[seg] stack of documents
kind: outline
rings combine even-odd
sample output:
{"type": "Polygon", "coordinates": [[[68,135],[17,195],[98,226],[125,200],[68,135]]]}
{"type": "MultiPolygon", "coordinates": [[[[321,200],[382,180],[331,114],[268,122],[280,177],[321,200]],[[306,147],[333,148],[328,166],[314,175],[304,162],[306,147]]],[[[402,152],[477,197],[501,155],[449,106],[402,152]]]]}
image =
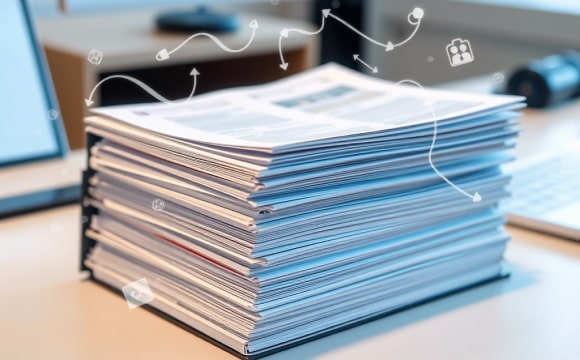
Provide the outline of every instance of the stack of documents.
{"type": "Polygon", "coordinates": [[[521,97],[470,95],[429,90],[377,80],[332,64],[272,84],[210,93],[184,103],[139,105],[97,109],[86,121],[88,135],[99,140],[90,143],[90,175],[86,192],[93,211],[85,236],[95,243],[84,260],[95,279],[118,289],[145,277],[154,297],[151,306],[243,355],[257,356],[291,346],[499,276],[508,235],[502,229],[504,218],[497,208],[498,201],[506,196],[509,179],[500,166],[512,159],[508,149],[513,148],[518,131],[515,109],[522,108],[521,97]]]}

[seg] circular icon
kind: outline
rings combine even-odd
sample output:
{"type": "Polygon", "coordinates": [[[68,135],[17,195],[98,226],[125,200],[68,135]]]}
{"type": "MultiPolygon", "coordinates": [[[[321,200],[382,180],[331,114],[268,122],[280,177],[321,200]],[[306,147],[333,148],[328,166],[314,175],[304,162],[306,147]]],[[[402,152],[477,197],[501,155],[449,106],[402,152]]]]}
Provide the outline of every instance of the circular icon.
{"type": "Polygon", "coordinates": [[[434,61],[434,57],[433,56],[429,56],[427,59],[428,62],[433,62],[434,61]]]}
{"type": "Polygon", "coordinates": [[[423,18],[424,14],[424,10],[420,8],[414,8],[413,13],[412,11],[412,16],[417,19],[419,20],[423,18]]]}
{"type": "Polygon", "coordinates": [[[493,74],[493,78],[494,82],[498,83],[502,83],[504,80],[504,76],[503,74],[498,72],[498,73],[493,74]]]}
{"type": "Polygon", "coordinates": [[[341,4],[340,5],[340,1],[336,0],[333,0],[331,3],[331,7],[335,9],[339,8],[341,4]]]}
{"type": "Polygon", "coordinates": [[[131,289],[131,291],[129,292],[131,299],[141,302],[142,302],[147,295],[147,294],[142,291],[141,291],[138,289],[131,289]]]}
{"type": "Polygon", "coordinates": [[[164,209],[165,205],[164,201],[160,199],[156,199],[152,202],[152,206],[153,210],[157,211],[161,211],[164,209]]]}
{"type": "Polygon", "coordinates": [[[92,64],[95,65],[99,65],[101,62],[103,58],[103,54],[100,50],[94,49],[92,49],[87,56],[87,61],[92,64]]]}
{"type": "Polygon", "coordinates": [[[48,114],[50,119],[52,120],[56,120],[59,116],[59,114],[57,110],[53,109],[51,109],[48,114]]]}

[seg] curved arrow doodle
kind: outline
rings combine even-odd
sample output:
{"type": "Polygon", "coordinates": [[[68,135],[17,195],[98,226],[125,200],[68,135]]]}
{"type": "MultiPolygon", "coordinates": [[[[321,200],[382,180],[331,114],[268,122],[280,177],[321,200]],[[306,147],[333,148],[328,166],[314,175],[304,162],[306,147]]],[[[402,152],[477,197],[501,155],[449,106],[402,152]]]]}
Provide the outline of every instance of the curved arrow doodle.
{"type": "Polygon", "coordinates": [[[407,19],[410,24],[415,26],[413,32],[404,40],[396,44],[394,44],[390,41],[386,44],[385,51],[390,51],[397,47],[402,45],[406,43],[413,38],[419,29],[421,23],[421,19],[424,17],[424,13],[423,9],[419,8],[415,8],[410,14],[409,12],[407,19]],[[416,20],[411,19],[415,18],[416,20]]]}
{"type": "MultiPolygon", "coordinates": [[[[146,84],[139,80],[129,76],[123,75],[113,75],[105,78],[98,82],[95,86],[91,92],[89,97],[85,101],[86,106],[89,107],[95,103],[92,99],[97,88],[103,84],[103,83],[112,79],[122,79],[127,80],[134,83],[139,86],[148,93],[156,99],[165,103],[176,103],[176,101],[169,100],[158,93],[146,84]]],[[[189,96],[184,100],[179,102],[186,102],[191,100],[195,92],[197,83],[197,77],[199,73],[196,68],[193,68],[190,73],[191,76],[193,76],[193,87],[191,92],[189,96]]]]}
{"type": "Polygon", "coordinates": [[[320,28],[316,31],[310,32],[300,29],[292,28],[291,29],[285,28],[281,30],[278,45],[280,61],[281,62],[279,66],[284,70],[287,70],[289,63],[285,62],[283,55],[282,46],[282,39],[287,38],[290,32],[297,32],[306,35],[315,35],[320,33],[324,28],[325,24],[325,20],[330,13],[330,9],[322,9],[322,20],[320,28]]]}
{"type": "MultiPolygon", "coordinates": [[[[394,44],[390,41],[383,43],[372,38],[362,32],[344,20],[330,12],[330,9],[326,9],[322,10],[322,24],[318,30],[311,32],[299,29],[291,29],[285,28],[281,31],[278,43],[278,47],[280,59],[279,67],[286,71],[289,64],[284,60],[282,48],[282,39],[287,38],[290,32],[297,32],[306,35],[315,35],[321,32],[325,25],[325,19],[329,16],[341,23],[359,35],[372,43],[385,48],[385,51],[390,51],[397,47],[406,43],[414,37],[420,26],[421,20],[424,16],[424,10],[417,7],[410,13],[408,15],[407,19],[410,24],[415,26],[413,32],[404,40],[398,43],[394,44]]],[[[375,70],[373,68],[369,67],[371,70],[375,70]]]]}
{"type": "Polygon", "coordinates": [[[211,34],[207,33],[197,33],[190,36],[174,49],[170,51],[164,48],[157,53],[156,58],[157,61],[163,61],[169,59],[171,55],[177,51],[193,39],[200,36],[205,36],[213,41],[223,50],[227,52],[233,53],[242,52],[250,46],[254,39],[256,32],[258,28],[258,23],[256,19],[255,19],[250,22],[249,26],[252,30],[252,33],[247,43],[242,47],[238,49],[232,49],[227,46],[221,42],[218,38],[211,34]]]}
{"type": "MultiPolygon", "coordinates": [[[[478,202],[482,200],[481,196],[477,191],[472,195],[468,193],[455,184],[439,171],[434,164],[432,160],[432,156],[435,145],[437,138],[437,119],[431,102],[426,99],[425,103],[429,106],[433,119],[434,129],[433,136],[428,155],[428,160],[431,167],[436,174],[456,190],[466,196],[472,199],[473,202],[478,202]]],[[[406,83],[414,85],[425,91],[422,85],[415,81],[410,79],[406,79],[398,82],[394,85],[399,86],[406,83]]]]}

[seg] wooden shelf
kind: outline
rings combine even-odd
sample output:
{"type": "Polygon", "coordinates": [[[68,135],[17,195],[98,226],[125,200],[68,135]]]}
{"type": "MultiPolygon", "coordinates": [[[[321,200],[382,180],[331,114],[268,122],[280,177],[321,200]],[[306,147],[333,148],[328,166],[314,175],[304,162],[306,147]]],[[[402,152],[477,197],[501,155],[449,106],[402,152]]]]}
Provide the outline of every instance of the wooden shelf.
{"type": "MultiPolygon", "coordinates": [[[[84,100],[100,80],[109,75],[118,74],[133,76],[147,83],[168,98],[185,98],[191,90],[191,78],[188,73],[194,65],[200,73],[196,94],[228,87],[258,84],[287,76],[315,66],[319,58],[319,37],[296,35],[284,39],[283,49],[285,59],[290,65],[286,72],[279,68],[278,42],[280,30],[285,27],[312,30],[313,26],[307,23],[259,14],[242,14],[242,24],[248,24],[255,18],[259,25],[252,43],[244,52],[232,53],[224,51],[205,36],[196,37],[167,60],[161,62],[154,59],[157,52],[164,48],[173,49],[191,34],[160,33],[153,26],[154,13],[150,11],[128,13],[46,19],[39,22],[39,31],[46,53],[71,148],[75,149],[84,147],[84,134],[83,119],[88,113],[84,100]],[[87,61],[87,55],[93,48],[103,52],[102,62],[97,66],[87,61]]],[[[151,97],[133,84],[120,80],[114,80],[101,85],[94,95],[95,106],[154,101],[151,97]]],[[[235,33],[215,35],[230,48],[241,48],[249,41],[252,29],[245,26],[235,33]]]]}

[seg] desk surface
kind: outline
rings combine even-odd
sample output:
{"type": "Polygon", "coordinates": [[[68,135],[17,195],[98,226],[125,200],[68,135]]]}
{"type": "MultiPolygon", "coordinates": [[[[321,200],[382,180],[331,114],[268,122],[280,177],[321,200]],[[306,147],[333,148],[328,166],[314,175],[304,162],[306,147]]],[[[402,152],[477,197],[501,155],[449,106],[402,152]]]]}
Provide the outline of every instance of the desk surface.
{"type": "MultiPolygon", "coordinates": [[[[513,238],[506,255],[513,273],[510,278],[437,301],[274,355],[270,359],[305,358],[330,359],[375,358],[420,359],[578,359],[580,352],[580,244],[508,226],[513,238]]],[[[140,308],[129,311],[124,299],[92,283],[78,280],[84,275],[78,273],[80,210],[75,205],[46,212],[0,221],[0,355],[0,359],[115,359],[119,358],[142,359],[232,359],[230,355],[140,308]]],[[[523,121],[524,131],[516,153],[522,157],[580,138],[580,102],[545,112],[526,110],[523,121]]],[[[472,82],[461,87],[479,89],[482,82],[472,82]]]]}

